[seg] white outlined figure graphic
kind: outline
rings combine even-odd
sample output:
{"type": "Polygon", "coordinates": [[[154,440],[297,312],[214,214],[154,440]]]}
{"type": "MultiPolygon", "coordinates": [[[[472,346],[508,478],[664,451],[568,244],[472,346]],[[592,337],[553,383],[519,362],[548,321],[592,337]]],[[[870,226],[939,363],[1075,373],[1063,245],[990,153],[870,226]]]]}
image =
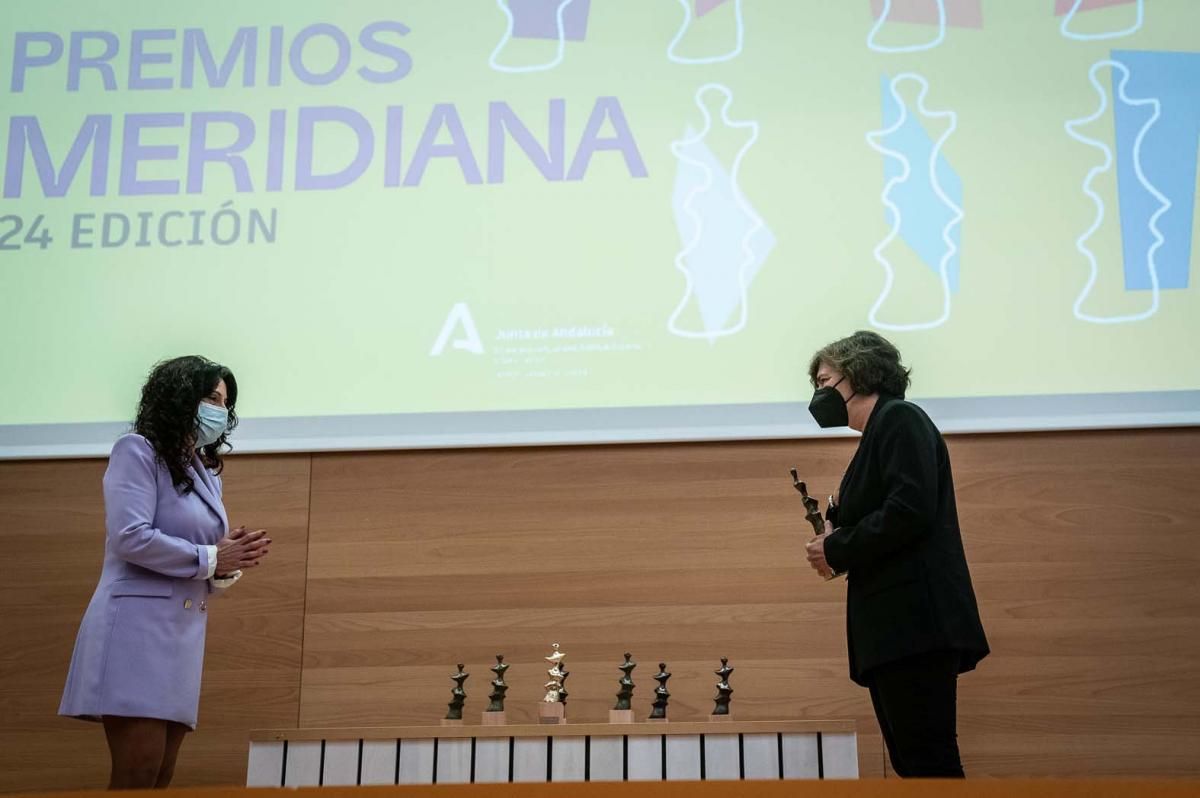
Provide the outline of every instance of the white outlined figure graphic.
{"type": "Polygon", "coordinates": [[[1080,321],[1101,324],[1129,323],[1147,319],[1158,312],[1160,291],[1155,254],[1166,240],[1157,226],[1158,219],[1169,210],[1172,204],[1145,176],[1141,156],[1141,146],[1146,135],[1160,117],[1161,103],[1157,98],[1132,99],[1126,93],[1126,87],[1131,77],[1128,67],[1119,61],[1103,60],[1094,63],[1087,76],[1101,99],[1097,110],[1089,116],[1067,121],[1064,126],[1067,133],[1072,139],[1101,151],[1104,157],[1103,163],[1089,170],[1082,184],[1082,191],[1095,205],[1097,211],[1092,224],[1076,241],[1076,248],[1089,263],[1089,277],[1073,306],[1073,314],[1080,321]],[[1086,246],[1087,240],[1101,227],[1107,213],[1105,203],[1092,187],[1094,178],[1112,169],[1114,161],[1112,149],[1104,142],[1084,136],[1078,130],[1102,117],[1108,109],[1108,95],[1097,78],[1097,73],[1106,66],[1122,73],[1116,92],[1121,102],[1131,106],[1150,106],[1154,111],[1139,131],[1133,145],[1132,160],[1136,176],[1141,186],[1159,202],[1160,208],[1149,218],[1148,227],[1154,239],[1146,254],[1151,293],[1151,305],[1145,311],[1129,315],[1099,316],[1086,313],[1081,308],[1094,288],[1098,278],[1099,268],[1095,254],[1086,246]]]}
{"type": "Polygon", "coordinates": [[[1060,32],[1066,38],[1081,41],[1094,41],[1120,38],[1137,32],[1142,28],[1144,21],[1144,0],[1136,0],[1136,19],[1133,25],[1123,30],[1089,34],[1076,33],[1070,30],[1071,22],[1079,12],[1084,0],[1073,0],[1072,6],[1064,16],[1060,25],[1060,32]]]}
{"type": "Polygon", "coordinates": [[[489,66],[495,71],[512,74],[519,74],[552,70],[564,61],[566,36],[564,17],[567,8],[578,0],[560,0],[556,10],[557,40],[555,57],[550,61],[544,63],[519,66],[511,66],[500,64],[497,59],[500,53],[514,37],[515,18],[507,0],[496,0],[497,5],[506,18],[506,32],[489,57],[489,66]]]}
{"type": "Polygon", "coordinates": [[[867,144],[884,156],[896,159],[901,163],[901,172],[887,181],[881,194],[881,202],[889,211],[891,227],[888,233],[874,248],[873,255],[885,272],[885,285],[868,314],[869,323],[876,328],[894,331],[926,330],[941,326],[948,320],[951,310],[950,264],[960,250],[951,235],[953,228],[961,223],[965,215],[962,208],[948,196],[939,179],[938,171],[943,145],[957,129],[957,114],[951,110],[933,111],[926,107],[925,99],[929,91],[929,82],[921,75],[909,72],[900,74],[891,80],[888,89],[899,110],[898,118],[889,127],[866,134],[867,144]],[[936,197],[951,213],[941,232],[941,241],[945,247],[937,265],[941,291],[942,307],[939,317],[928,321],[902,324],[881,321],[878,316],[880,309],[887,300],[895,285],[895,268],[883,253],[900,234],[904,222],[900,208],[891,197],[892,191],[912,178],[912,164],[906,154],[887,147],[883,142],[906,125],[909,111],[898,92],[899,84],[907,81],[916,82],[920,88],[917,98],[917,109],[922,116],[933,119],[948,119],[949,123],[932,148],[928,161],[929,186],[936,197]]]}
{"type": "Polygon", "coordinates": [[[745,31],[742,6],[743,0],[733,0],[736,26],[736,35],[734,48],[725,53],[706,57],[684,57],[676,54],[676,49],[688,30],[694,22],[694,16],[692,6],[692,0],[678,0],[679,5],[684,9],[684,19],[679,29],[667,48],[667,58],[674,63],[685,65],[698,65],[719,63],[729,61],[739,56],[743,52],[745,31]]]}
{"type": "Polygon", "coordinates": [[[890,46],[877,44],[876,38],[881,29],[888,21],[894,0],[884,0],[882,11],[867,36],[867,47],[873,51],[880,53],[908,53],[926,51],[938,47],[944,40],[946,35],[947,23],[945,0],[934,0],[936,3],[938,19],[937,32],[933,40],[928,42],[901,46],[890,46]]]}
{"type": "Polygon", "coordinates": [[[671,143],[671,150],[678,162],[673,205],[682,245],[673,262],[686,280],[685,293],[667,321],[669,333],[684,338],[713,340],[743,331],[749,317],[748,286],[774,246],[775,239],[741,191],[739,180],[743,159],[759,138],[759,124],[754,120],[732,120],[728,113],[734,97],[731,90],[722,84],[708,83],[697,89],[694,99],[704,119],[703,128],[696,132],[689,126],[683,138],[671,143]],[[730,129],[749,131],[727,172],[704,142],[714,124],[703,97],[711,91],[725,98],[720,110],[722,123],[730,129]],[[694,298],[704,330],[682,329],[679,319],[694,298]],[[736,311],[736,321],[729,323],[736,311]]]}

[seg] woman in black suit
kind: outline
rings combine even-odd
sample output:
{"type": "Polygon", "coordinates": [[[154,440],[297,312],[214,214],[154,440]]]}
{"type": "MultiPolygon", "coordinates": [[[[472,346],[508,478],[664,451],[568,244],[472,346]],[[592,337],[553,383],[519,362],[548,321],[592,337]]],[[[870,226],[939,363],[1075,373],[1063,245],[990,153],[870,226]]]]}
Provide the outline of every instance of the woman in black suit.
{"type": "Polygon", "coordinates": [[[956,687],[958,674],[971,670],[990,652],[979,615],[961,539],[949,455],[939,430],[918,406],[903,400],[911,379],[895,346],[874,332],[858,332],[819,350],[810,361],[809,376],[816,391],[809,409],[821,427],[848,426],[862,433],[859,446],[842,479],[837,508],[823,533],[807,545],[808,561],[819,574],[847,573],[847,629],[850,675],[857,684],[868,688],[895,773],[903,777],[963,777],[956,732],[956,687]]]}

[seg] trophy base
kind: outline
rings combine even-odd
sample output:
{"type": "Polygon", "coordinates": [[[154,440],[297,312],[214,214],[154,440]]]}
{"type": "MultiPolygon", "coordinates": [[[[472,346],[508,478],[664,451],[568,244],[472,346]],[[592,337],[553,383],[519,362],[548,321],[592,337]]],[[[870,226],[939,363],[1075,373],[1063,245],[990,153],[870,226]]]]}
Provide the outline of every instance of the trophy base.
{"type": "Polygon", "coordinates": [[[549,703],[543,702],[539,704],[538,718],[539,724],[561,724],[566,722],[564,705],[559,702],[549,703]]]}
{"type": "Polygon", "coordinates": [[[711,715],[707,717],[710,722],[731,722],[733,718],[732,714],[725,714],[721,715],[711,715]]]}
{"type": "Polygon", "coordinates": [[[446,726],[455,727],[464,725],[464,721],[461,719],[445,719],[445,718],[441,720],[441,726],[446,726]]]}
{"type": "Polygon", "coordinates": [[[495,711],[489,712],[486,711],[482,713],[481,724],[485,726],[507,725],[506,715],[505,711],[495,711]]]}
{"type": "Polygon", "coordinates": [[[652,717],[648,718],[646,722],[651,723],[666,723],[670,721],[667,717],[657,718],[652,717]]]}
{"type": "Polygon", "coordinates": [[[609,723],[618,724],[627,724],[635,722],[634,710],[609,710],[609,723]]]}

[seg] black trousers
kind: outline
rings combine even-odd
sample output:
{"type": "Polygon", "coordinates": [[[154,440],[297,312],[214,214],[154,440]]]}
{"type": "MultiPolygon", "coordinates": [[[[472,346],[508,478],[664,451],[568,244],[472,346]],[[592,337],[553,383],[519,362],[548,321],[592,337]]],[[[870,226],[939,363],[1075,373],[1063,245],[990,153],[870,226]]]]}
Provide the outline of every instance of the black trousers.
{"type": "Polygon", "coordinates": [[[957,742],[956,723],[956,695],[959,655],[954,651],[939,651],[907,658],[872,669],[865,675],[874,708],[895,774],[902,777],[947,778],[964,778],[957,742]]]}

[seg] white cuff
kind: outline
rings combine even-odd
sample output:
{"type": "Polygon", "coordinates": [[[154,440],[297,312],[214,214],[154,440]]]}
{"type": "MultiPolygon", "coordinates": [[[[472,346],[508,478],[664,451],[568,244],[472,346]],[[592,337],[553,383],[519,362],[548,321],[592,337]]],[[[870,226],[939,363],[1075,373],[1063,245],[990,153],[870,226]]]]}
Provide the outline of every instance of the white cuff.
{"type": "Polygon", "coordinates": [[[196,577],[198,579],[207,580],[213,578],[216,570],[217,558],[217,546],[213,545],[200,547],[206,550],[207,560],[207,568],[199,572],[196,577]]]}
{"type": "Polygon", "coordinates": [[[214,589],[223,590],[229,588],[242,576],[242,570],[236,570],[222,577],[215,577],[211,578],[211,583],[214,589]]]}

